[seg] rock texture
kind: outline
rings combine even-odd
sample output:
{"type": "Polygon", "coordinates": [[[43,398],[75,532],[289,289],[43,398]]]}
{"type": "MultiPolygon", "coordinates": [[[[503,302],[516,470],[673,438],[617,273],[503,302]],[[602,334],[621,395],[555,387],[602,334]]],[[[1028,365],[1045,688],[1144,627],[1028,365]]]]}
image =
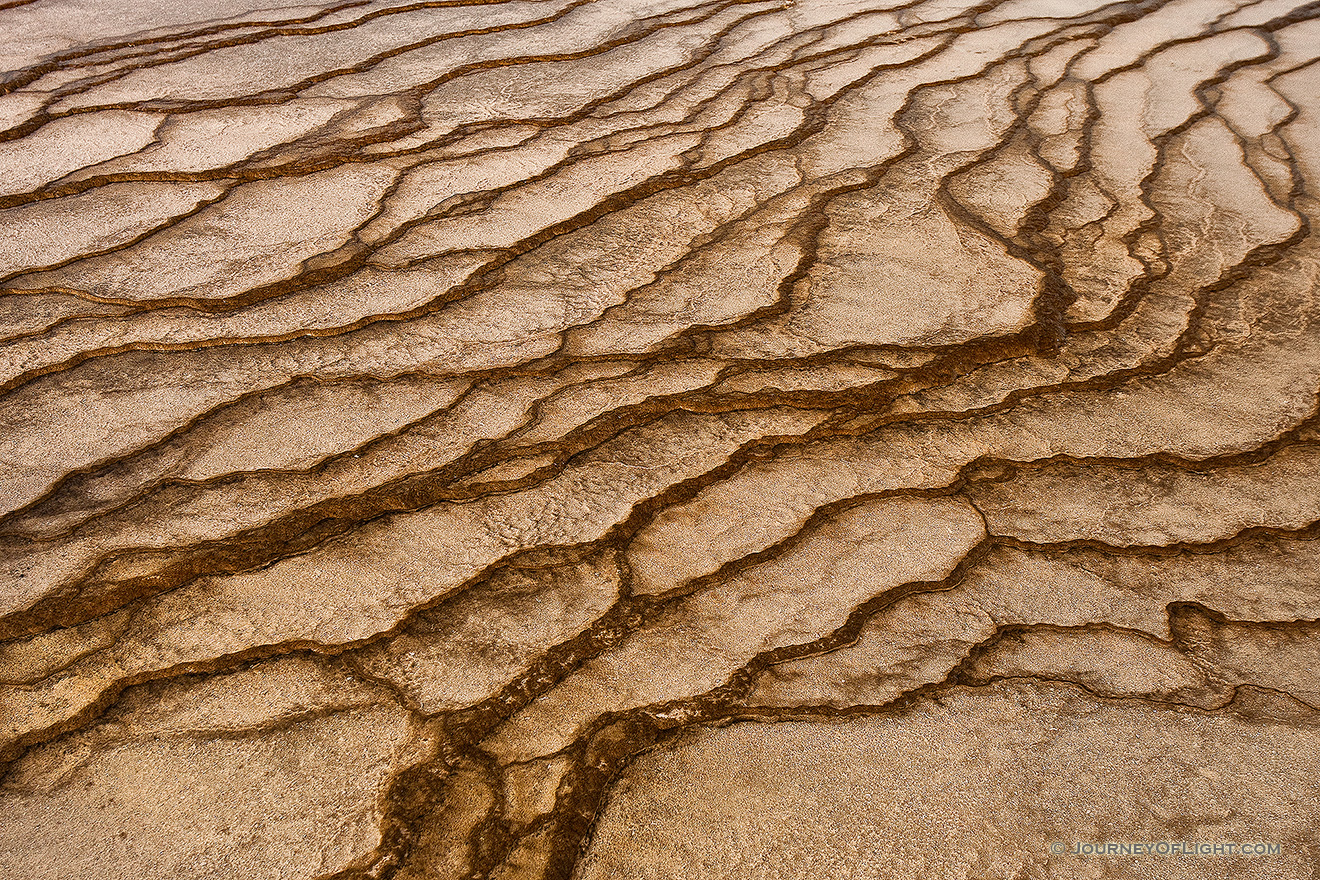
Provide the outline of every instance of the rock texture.
{"type": "Polygon", "coordinates": [[[297,5],[11,0],[0,5],[0,877],[73,880],[126,877],[518,880],[840,878],[1300,878],[1320,875],[1320,243],[1320,6],[1295,0],[899,0],[355,0],[297,5]],[[1177,853],[1094,848],[1174,841],[1177,853]]]}

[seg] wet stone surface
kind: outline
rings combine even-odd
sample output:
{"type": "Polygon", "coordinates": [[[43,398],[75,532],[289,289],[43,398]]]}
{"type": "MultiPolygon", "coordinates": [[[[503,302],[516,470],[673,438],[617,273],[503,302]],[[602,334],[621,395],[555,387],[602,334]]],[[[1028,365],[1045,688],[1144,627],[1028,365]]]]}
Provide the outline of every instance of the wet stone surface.
{"type": "Polygon", "coordinates": [[[182,877],[332,880],[767,880],[771,878],[1216,880],[1320,876],[1320,398],[1320,10],[1293,0],[881,2],[862,0],[357,0],[311,5],[10,0],[0,8],[0,877],[18,880],[182,877]]]}

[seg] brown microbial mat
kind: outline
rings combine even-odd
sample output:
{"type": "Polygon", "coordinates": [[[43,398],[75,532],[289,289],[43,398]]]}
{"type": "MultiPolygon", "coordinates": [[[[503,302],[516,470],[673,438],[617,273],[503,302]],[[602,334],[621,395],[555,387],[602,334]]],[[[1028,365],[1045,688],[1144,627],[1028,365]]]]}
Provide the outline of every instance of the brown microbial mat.
{"type": "Polygon", "coordinates": [[[1304,880],[1320,873],[1320,3],[1300,0],[411,0],[0,0],[0,629],[0,878],[26,880],[1304,880]]]}

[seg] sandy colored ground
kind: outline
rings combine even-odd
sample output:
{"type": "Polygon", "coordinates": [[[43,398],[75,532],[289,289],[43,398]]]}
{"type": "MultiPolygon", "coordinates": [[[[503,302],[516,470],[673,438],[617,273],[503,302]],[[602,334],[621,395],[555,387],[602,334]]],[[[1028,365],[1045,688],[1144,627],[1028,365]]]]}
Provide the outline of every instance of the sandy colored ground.
{"type": "Polygon", "coordinates": [[[1320,243],[1320,9],[1296,0],[1008,0],[975,5],[953,0],[361,0],[281,6],[240,1],[11,0],[0,4],[0,636],[0,878],[381,880],[1221,880],[1320,877],[1320,243]]]}

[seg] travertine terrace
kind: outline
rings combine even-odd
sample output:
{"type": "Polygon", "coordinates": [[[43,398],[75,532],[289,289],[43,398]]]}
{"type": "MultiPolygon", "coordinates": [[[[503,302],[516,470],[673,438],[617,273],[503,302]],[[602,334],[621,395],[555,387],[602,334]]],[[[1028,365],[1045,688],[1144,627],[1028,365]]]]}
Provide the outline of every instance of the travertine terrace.
{"type": "Polygon", "coordinates": [[[8,880],[319,878],[323,880],[998,880],[1303,878],[1320,876],[1320,242],[1320,4],[1286,0],[899,0],[305,0],[4,0],[0,24],[0,875],[8,880]],[[1180,850],[1115,852],[1107,843],[1159,842],[1180,850]]]}

